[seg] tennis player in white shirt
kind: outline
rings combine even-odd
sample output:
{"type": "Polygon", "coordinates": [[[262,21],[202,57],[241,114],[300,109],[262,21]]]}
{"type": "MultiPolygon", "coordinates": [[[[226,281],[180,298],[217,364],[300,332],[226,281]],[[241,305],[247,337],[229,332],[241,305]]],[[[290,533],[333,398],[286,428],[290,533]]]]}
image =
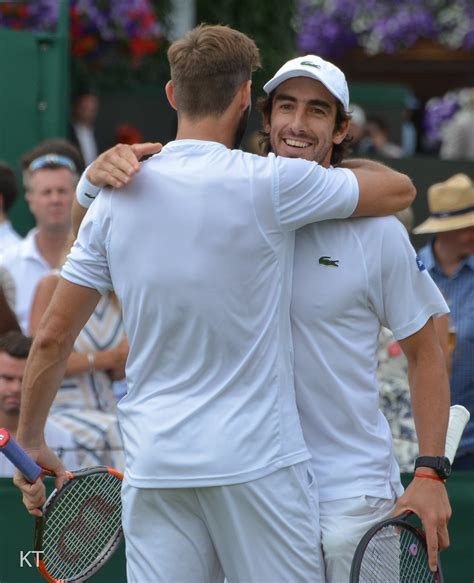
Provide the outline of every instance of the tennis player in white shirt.
{"type": "MultiPolygon", "coordinates": [[[[381,325],[390,328],[408,359],[413,412],[417,430],[420,456],[443,457],[450,401],[448,376],[432,319],[449,311],[441,294],[411,246],[405,229],[395,217],[326,221],[305,226],[296,233],[291,315],[295,360],[295,383],[298,408],[305,438],[312,455],[312,464],[319,487],[322,542],[328,583],[348,581],[352,559],[357,543],[370,526],[390,515],[411,508],[420,516],[427,532],[431,566],[435,568],[437,551],[449,545],[447,526],[451,511],[443,480],[430,468],[420,466],[417,475],[404,494],[387,421],[379,409],[379,397],[376,377],[378,338],[381,325]]],[[[335,66],[313,54],[288,61],[263,88],[268,96],[260,105],[264,116],[265,148],[280,155],[314,160],[326,167],[333,165],[349,167],[358,161],[344,161],[346,138],[337,144],[332,137],[342,130],[347,135],[349,96],[344,74],[335,66]]]]}
{"type": "MultiPolygon", "coordinates": [[[[40,446],[39,461],[63,474],[62,467],[43,444],[42,423],[47,406],[39,406],[39,394],[46,405],[54,397],[67,348],[102,292],[112,286],[120,299],[131,350],[126,374],[130,390],[119,406],[127,459],[123,499],[129,581],[221,581],[223,572],[229,581],[323,581],[313,478],[296,411],[292,381],[292,354],[289,312],[293,257],[294,229],[314,220],[390,212],[407,205],[415,192],[408,178],[377,164],[361,163],[356,169],[327,169],[305,161],[257,157],[230,149],[242,132],[250,101],[250,73],[259,58],[254,43],[230,28],[204,26],[196,29],[172,46],[169,53],[173,81],[166,87],[170,103],[178,108],[178,138],[145,164],[135,179],[122,192],[103,191],[86,217],[43,326],[36,339],[26,381],[27,403],[23,409],[19,439],[25,446],[40,446]],[[387,183],[388,195],[380,198],[377,185],[381,179],[387,183]]],[[[17,480],[32,514],[43,494],[41,485],[27,485],[18,474],[17,480]]]]}

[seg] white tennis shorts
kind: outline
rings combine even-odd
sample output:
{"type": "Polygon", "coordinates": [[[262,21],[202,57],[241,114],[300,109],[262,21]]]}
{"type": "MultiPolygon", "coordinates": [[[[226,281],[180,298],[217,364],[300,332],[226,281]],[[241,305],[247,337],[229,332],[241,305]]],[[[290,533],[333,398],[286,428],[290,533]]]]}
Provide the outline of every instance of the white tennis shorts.
{"type": "Polygon", "coordinates": [[[222,583],[225,577],[229,583],[324,583],[318,515],[318,504],[316,486],[308,463],[304,462],[277,471],[260,479],[240,484],[214,487],[162,489],[135,488],[123,482],[123,525],[126,543],[127,575],[129,583],[222,583]]]}
{"type": "Polygon", "coordinates": [[[368,496],[362,496],[320,503],[320,522],[323,551],[326,573],[326,583],[348,583],[352,561],[357,545],[364,534],[375,524],[389,517],[398,498],[393,492],[393,498],[385,499],[368,496]]]}

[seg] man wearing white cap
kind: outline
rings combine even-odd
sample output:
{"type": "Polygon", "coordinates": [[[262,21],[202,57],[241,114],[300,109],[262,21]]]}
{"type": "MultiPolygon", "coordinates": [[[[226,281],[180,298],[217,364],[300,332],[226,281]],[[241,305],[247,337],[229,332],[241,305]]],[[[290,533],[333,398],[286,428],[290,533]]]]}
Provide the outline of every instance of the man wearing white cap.
{"type": "MultiPolygon", "coordinates": [[[[307,443],[311,452],[321,497],[321,522],[327,581],[333,583],[348,581],[352,557],[358,540],[371,525],[389,514],[402,491],[398,467],[393,455],[388,424],[378,409],[378,389],[375,383],[376,353],[380,323],[390,326],[406,352],[415,378],[413,384],[421,454],[440,457],[443,452],[449,402],[447,379],[431,316],[449,311],[441,295],[426,272],[421,271],[405,231],[395,218],[329,221],[300,229],[296,238],[292,309],[296,385],[298,406],[307,443]],[[429,391],[431,414],[440,419],[434,425],[423,407],[429,391]]],[[[378,167],[376,162],[353,160],[341,163],[348,149],[349,93],[344,75],[336,66],[310,54],[287,62],[264,88],[269,95],[263,106],[268,149],[282,156],[318,161],[324,167],[337,164],[353,170],[360,165],[378,167]]],[[[446,522],[450,512],[446,492],[435,471],[427,467],[424,473],[434,479],[416,478],[399,504],[400,511],[406,504],[418,511],[424,520],[431,546],[440,547],[447,546],[446,522]],[[433,518],[426,519],[428,507],[433,518]]],[[[110,163],[118,165],[115,150],[94,163],[87,175],[99,185],[117,179],[110,171],[110,163]]],[[[122,158],[119,169],[126,170],[127,165],[122,158]]],[[[436,553],[431,552],[431,563],[436,564],[436,553]]]]}
{"type": "MultiPolygon", "coordinates": [[[[388,423],[378,408],[378,388],[375,377],[377,340],[381,324],[390,328],[408,357],[413,405],[421,456],[443,456],[449,397],[447,377],[432,318],[449,310],[431,279],[419,263],[403,226],[393,217],[372,219],[336,220],[307,226],[297,231],[293,285],[292,315],[297,403],[305,437],[313,458],[313,466],[320,490],[320,516],[327,582],[338,583],[348,580],[352,556],[358,540],[370,526],[393,511],[397,499],[402,493],[398,466],[395,460],[388,423]]],[[[261,105],[267,149],[281,155],[314,160],[325,166],[355,167],[357,160],[341,162],[347,151],[349,94],[344,74],[334,65],[310,54],[287,62],[263,88],[269,96],[261,105]]],[[[415,509],[424,522],[430,545],[442,548],[448,544],[446,525],[450,510],[444,485],[439,481],[420,477],[414,479],[396,505],[396,514],[407,508],[415,509]],[[434,520],[428,516],[433,511],[438,514],[434,520]]],[[[417,474],[438,478],[435,469],[420,466],[417,474]]],[[[436,563],[435,552],[431,552],[431,565],[436,563]]]]}
{"type": "MultiPolygon", "coordinates": [[[[430,274],[443,293],[451,309],[451,319],[456,335],[456,344],[453,354],[451,381],[452,402],[462,404],[470,411],[474,411],[474,361],[473,354],[474,332],[474,186],[472,180],[464,174],[457,174],[444,182],[435,184],[428,189],[429,218],[412,231],[416,234],[433,234],[432,240],[420,250],[420,257],[430,274]]],[[[466,428],[462,438],[454,465],[455,469],[474,470],[474,420],[472,419],[466,428]]]]}

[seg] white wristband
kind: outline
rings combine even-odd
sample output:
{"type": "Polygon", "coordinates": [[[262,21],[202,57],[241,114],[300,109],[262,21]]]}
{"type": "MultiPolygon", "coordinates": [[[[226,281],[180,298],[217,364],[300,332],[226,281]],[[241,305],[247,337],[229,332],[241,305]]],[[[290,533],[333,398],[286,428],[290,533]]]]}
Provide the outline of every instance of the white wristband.
{"type": "Polygon", "coordinates": [[[81,206],[85,208],[89,208],[92,203],[100,192],[101,188],[94,185],[87,179],[86,174],[89,168],[88,166],[83,173],[77,185],[76,190],[76,196],[77,200],[81,206]]]}

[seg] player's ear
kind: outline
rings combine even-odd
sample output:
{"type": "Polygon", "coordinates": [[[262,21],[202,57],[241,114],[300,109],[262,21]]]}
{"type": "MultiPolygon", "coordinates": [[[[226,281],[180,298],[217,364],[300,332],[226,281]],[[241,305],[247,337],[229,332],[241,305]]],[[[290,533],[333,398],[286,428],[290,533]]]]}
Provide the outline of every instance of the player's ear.
{"type": "Polygon", "coordinates": [[[175,102],[174,92],[174,88],[172,80],[168,81],[165,87],[165,90],[167,98],[170,104],[173,109],[177,110],[176,101],[175,102]]]}
{"type": "Polygon", "coordinates": [[[239,89],[240,105],[240,109],[244,110],[251,105],[251,89],[252,81],[248,80],[243,82],[239,89]]]}
{"type": "Polygon", "coordinates": [[[346,120],[342,121],[339,127],[334,130],[332,141],[333,141],[333,144],[340,144],[345,138],[346,137],[349,130],[349,120],[346,120]]]}

